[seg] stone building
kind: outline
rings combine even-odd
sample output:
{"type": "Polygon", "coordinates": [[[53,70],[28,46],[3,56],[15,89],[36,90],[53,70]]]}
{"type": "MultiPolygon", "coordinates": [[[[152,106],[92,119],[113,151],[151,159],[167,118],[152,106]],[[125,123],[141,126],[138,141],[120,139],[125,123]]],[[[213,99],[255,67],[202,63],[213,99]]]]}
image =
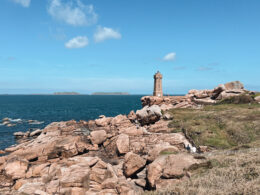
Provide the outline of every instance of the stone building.
{"type": "Polygon", "coordinates": [[[163,96],[162,85],[162,75],[158,70],[157,72],[154,76],[154,89],[153,96],[163,97],[161,96],[163,96]]]}

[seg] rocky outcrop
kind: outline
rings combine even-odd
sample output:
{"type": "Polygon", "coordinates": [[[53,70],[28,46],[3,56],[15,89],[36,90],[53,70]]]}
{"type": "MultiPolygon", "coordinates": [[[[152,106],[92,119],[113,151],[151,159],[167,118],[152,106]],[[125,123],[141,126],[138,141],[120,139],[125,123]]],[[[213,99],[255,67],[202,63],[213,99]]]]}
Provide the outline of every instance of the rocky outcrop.
{"type": "Polygon", "coordinates": [[[243,84],[239,81],[234,81],[225,84],[221,84],[215,88],[211,90],[199,90],[193,89],[188,92],[189,93],[184,96],[167,96],[161,97],[149,96],[145,96],[141,98],[142,104],[143,106],[147,106],[158,105],[163,110],[167,110],[175,108],[199,108],[204,105],[209,105],[214,104],[222,100],[235,96],[239,96],[239,95],[247,93],[248,91],[244,89],[244,88],[243,84]]]}
{"type": "Polygon", "coordinates": [[[16,139],[26,139],[39,136],[42,132],[42,131],[41,129],[37,129],[35,130],[31,132],[31,131],[24,132],[18,131],[20,132],[16,132],[12,135],[14,135],[16,139]]]}
{"type": "Polygon", "coordinates": [[[163,117],[159,106],[155,105],[150,107],[146,107],[134,113],[133,110],[128,116],[122,115],[111,117],[101,116],[95,120],[77,122],[73,120],[65,122],[56,122],[47,126],[42,130],[37,130],[32,132],[20,133],[16,133],[16,136],[24,137],[25,135],[31,137],[20,144],[5,149],[6,155],[0,157],[0,193],[3,194],[136,194],[141,193],[145,190],[150,190],[163,187],[173,183],[172,180],[176,181],[185,178],[186,170],[191,164],[198,163],[185,148],[187,145],[191,145],[182,133],[172,133],[168,125],[169,121],[172,120],[172,116],[165,113],[163,117]],[[181,166],[178,162],[183,161],[181,166]],[[174,173],[171,169],[175,169],[174,173]]]}

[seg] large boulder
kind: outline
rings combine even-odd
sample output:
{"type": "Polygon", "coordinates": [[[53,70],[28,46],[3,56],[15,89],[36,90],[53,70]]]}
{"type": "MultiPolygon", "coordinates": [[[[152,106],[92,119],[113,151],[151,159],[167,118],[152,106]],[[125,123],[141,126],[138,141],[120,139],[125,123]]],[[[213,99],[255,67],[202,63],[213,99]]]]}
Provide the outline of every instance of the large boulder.
{"type": "Polygon", "coordinates": [[[173,129],[168,127],[169,123],[169,121],[161,120],[158,121],[154,124],[150,125],[147,130],[149,131],[147,132],[160,133],[170,133],[172,130],[173,129]]]}
{"type": "Polygon", "coordinates": [[[87,181],[89,174],[90,171],[88,166],[85,166],[81,164],[79,165],[76,164],[69,167],[63,168],[61,170],[61,175],[60,182],[62,187],[84,187],[85,183],[87,183],[87,181]]]}
{"type": "Polygon", "coordinates": [[[239,81],[231,81],[233,82],[229,82],[224,84],[225,90],[243,90],[244,89],[244,85],[239,81]]]}
{"type": "Polygon", "coordinates": [[[92,144],[101,144],[106,140],[107,136],[106,131],[102,130],[97,130],[99,131],[93,131],[90,133],[90,137],[92,144]]]}
{"type": "Polygon", "coordinates": [[[109,125],[109,124],[112,119],[109,117],[108,118],[102,115],[101,114],[100,118],[95,120],[96,125],[99,127],[104,127],[108,125],[109,125]]]}
{"type": "Polygon", "coordinates": [[[167,157],[163,156],[158,157],[157,159],[147,166],[147,179],[149,183],[149,185],[153,188],[157,187],[156,186],[156,183],[160,178],[162,174],[163,169],[165,162],[165,158],[167,157]]]}
{"type": "Polygon", "coordinates": [[[117,139],[116,143],[118,152],[121,154],[127,154],[125,153],[129,152],[129,136],[125,134],[120,134],[117,139]]]}
{"type": "Polygon", "coordinates": [[[181,154],[161,155],[155,160],[150,164],[148,165],[147,174],[147,178],[150,186],[154,188],[156,187],[157,183],[160,179],[160,178],[169,179],[176,178],[180,178],[184,176],[187,170],[189,170],[192,166],[197,167],[199,167],[195,165],[199,165],[201,162],[193,157],[192,155],[180,153],[181,154]]]}
{"type": "Polygon", "coordinates": [[[143,125],[154,123],[160,119],[162,115],[161,110],[161,108],[157,105],[153,105],[149,107],[147,106],[143,107],[141,110],[137,110],[136,113],[138,121],[143,125]]]}
{"type": "Polygon", "coordinates": [[[167,142],[163,142],[158,144],[156,144],[150,151],[149,149],[148,156],[148,161],[154,161],[157,157],[161,155],[174,154],[180,151],[179,150],[177,147],[173,146],[172,146],[167,142]]]}
{"type": "Polygon", "coordinates": [[[144,168],[146,164],[146,160],[144,159],[140,156],[131,152],[130,152],[125,155],[125,160],[123,165],[123,169],[126,176],[129,177],[133,175],[139,171],[143,168],[144,168]]]}
{"type": "Polygon", "coordinates": [[[193,155],[183,154],[175,154],[177,155],[172,154],[174,155],[169,155],[165,160],[165,164],[162,174],[163,177],[166,178],[170,179],[171,178],[178,178],[183,177],[186,170],[187,170],[193,165],[199,164],[199,161],[192,156],[193,155]]]}

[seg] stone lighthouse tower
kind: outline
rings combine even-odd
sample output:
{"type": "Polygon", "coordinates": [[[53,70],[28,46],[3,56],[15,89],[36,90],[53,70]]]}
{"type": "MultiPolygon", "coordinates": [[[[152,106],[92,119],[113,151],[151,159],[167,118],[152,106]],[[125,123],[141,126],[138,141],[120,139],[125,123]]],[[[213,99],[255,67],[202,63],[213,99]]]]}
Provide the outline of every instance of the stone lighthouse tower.
{"type": "Polygon", "coordinates": [[[158,70],[157,72],[154,76],[154,89],[153,96],[161,97],[163,96],[162,85],[162,75],[158,70]]]}

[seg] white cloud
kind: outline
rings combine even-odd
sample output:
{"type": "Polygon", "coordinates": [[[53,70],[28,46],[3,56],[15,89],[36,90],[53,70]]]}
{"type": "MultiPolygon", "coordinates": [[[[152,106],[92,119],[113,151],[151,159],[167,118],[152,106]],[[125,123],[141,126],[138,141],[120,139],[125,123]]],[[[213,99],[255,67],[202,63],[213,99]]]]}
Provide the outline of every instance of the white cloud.
{"type": "Polygon", "coordinates": [[[62,21],[70,25],[77,26],[82,26],[95,24],[97,22],[98,16],[95,12],[94,9],[93,5],[85,5],[79,0],[71,0],[68,2],[63,2],[63,0],[51,0],[51,1],[48,7],[48,13],[54,18],[60,21],[62,21]]]}
{"type": "Polygon", "coordinates": [[[169,53],[163,57],[163,60],[166,61],[173,61],[175,58],[176,57],[176,53],[172,52],[170,53],[169,53]]]}
{"type": "Polygon", "coordinates": [[[111,28],[103,27],[99,26],[97,29],[97,30],[94,35],[94,38],[95,42],[101,42],[107,39],[121,39],[122,36],[121,35],[118,31],[114,30],[111,28]]]}
{"type": "Polygon", "coordinates": [[[24,7],[29,7],[30,5],[31,0],[11,0],[14,2],[23,6],[24,7]]]}
{"type": "Polygon", "coordinates": [[[65,42],[65,47],[70,49],[77,48],[82,48],[88,45],[88,38],[85,36],[78,36],[70,40],[66,43],[65,42]]]}

